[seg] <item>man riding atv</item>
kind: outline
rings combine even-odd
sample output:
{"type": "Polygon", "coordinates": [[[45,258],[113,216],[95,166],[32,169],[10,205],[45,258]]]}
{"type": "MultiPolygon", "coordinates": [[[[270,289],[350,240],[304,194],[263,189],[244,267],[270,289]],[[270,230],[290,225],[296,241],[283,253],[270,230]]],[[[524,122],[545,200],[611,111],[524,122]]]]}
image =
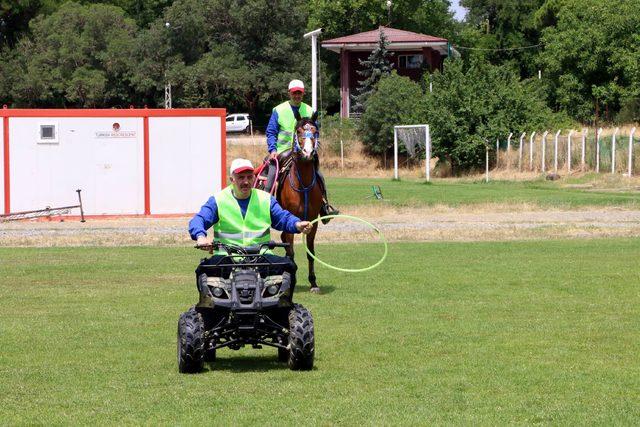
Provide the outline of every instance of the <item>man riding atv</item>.
{"type": "Polygon", "coordinates": [[[196,282],[200,297],[199,303],[181,315],[178,325],[178,362],[180,372],[200,372],[204,361],[214,362],[216,349],[224,347],[238,349],[247,344],[257,348],[266,345],[278,348],[279,359],[288,362],[291,369],[311,369],[313,362],[313,321],[310,313],[302,306],[292,302],[297,267],[291,259],[273,254],[270,249],[287,245],[271,242],[270,227],[290,233],[308,233],[313,228],[308,221],[303,221],[280,207],[275,198],[263,191],[252,188],[255,173],[251,161],[244,159],[234,159],[230,168],[232,184],[211,197],[189,223],[189,232],[197,247],[212,253],[211,257],[203,259],[196,270],[196,282]],[[212,225],[214,230],[214,242],[207,240],[206,232],[212,225]]]}
{"type": "MultiPolygon", "coordinates": [[[[210,250],[210,244],[206,237],[206,230],[212,226],[214,227],[214,239],[223,243],[229,243],[239,246],[248,246],[271,241],[270,228],[291,233],[309,233],[312,228],[307,221],[303,221],[281,207],[274,197],[263,191],[252,188],[254,177],[254,168],[249,160],[239,158],[232,161],[230,169],[232,184],[219,192],[205,203],[189,223],[189,232],[192,239],[196,241],[198,246],[204,250],[210,250]]],[[[282,257],[267,253],[265,256],[275,262],[288,264],[285,268],[292,276],[295,287],[295,273],[297,268],[294,262],[288,258],[282,257]]],[[[217,251],[213,257],[207,259],[204,265],[218,263],[222,257],[227,254],[223,251],[217,251]]],[[[202,268],[198,267],[196,271],[196,280],[202,273],[202,268]]]]}

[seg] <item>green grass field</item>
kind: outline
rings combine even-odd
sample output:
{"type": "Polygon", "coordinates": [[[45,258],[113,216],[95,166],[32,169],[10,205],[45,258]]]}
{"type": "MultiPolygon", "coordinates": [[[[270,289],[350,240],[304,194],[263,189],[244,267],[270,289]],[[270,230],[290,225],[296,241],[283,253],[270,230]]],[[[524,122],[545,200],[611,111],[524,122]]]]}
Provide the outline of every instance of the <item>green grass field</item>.
{"type": "Polygon", "coordinates": [[[640,192],[624,191],[616,192],[592,189],[567,188],[558,183],[539,180],[535,181],[491,181],[487,184],[483,181],[472,182],[444,180],[437,180],[430,184],[420,181],[405,180],[399,181],[376,178],[331,178],[327,179],[331,202],[337,206],[347,206],[386,203],[396,206],[419,206],[442,205],[455,206],[490,203],[501,204],[530,204],[543,207],[565,208],[569,209],[587,206],[618,206],[636,208],[640,206],[640,192]],[[379,185],[386,202],[381,202],[372,198],[372,185],[379,185]]]}
{"type": "MultiPolygon", "coordinates": [[[[314,371],[294,373],[276,362],[275,350],[222,350],[213,369],[198,375],[178,375],[175,354],[175,334],[178,315],[197,299],[192,272],[200,254],[188,248],[118,248],[0,249],[0,419],[2,424],[272,424],[463,424],[636,424],[640,418],[640,297],[639,240],[602,239],[569,241],[447,244],[395,243],[382,269],[351,276],[318,268],[319,281],[326,293],[319,296],[308,294],[305,279],[298,288],[297,300],[311,309],[316,322],[317,350],[314,371]]],[[[338,246],[346,264],[358,258],[366,246],[338,246]]],[[[300,278],[304,280],[306,267],[302,264],[300,278]]]]}

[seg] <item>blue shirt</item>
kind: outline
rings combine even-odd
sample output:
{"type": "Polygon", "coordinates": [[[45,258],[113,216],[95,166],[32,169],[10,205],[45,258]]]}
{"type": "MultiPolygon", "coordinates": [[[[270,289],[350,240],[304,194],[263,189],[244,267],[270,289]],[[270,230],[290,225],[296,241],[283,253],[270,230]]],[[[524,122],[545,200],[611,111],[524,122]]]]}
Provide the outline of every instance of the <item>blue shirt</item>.
{"type": "MultiPolygon", "coordinates": [[[[189,234],[193,240],[197,240],[198,235],[207,236],[206,230],[219,221],[217,202],[212,195],[208,200],[201,208],[199,212],[189,221],[189,234]]],[[[301,220],[290,212],[282,208],[272,195],[270,204],[271,222],[271,227],[277,230],[293,234],[299,232],[294,225],[301,220]]],[[[236,198],[241,210],[243,218],[246,214],[250,198],[240,199],[236,198]]]]}
{"type": "MultiPolygon", "coordinates": [[[[274,108],[265,132],[267,139],[267,144],[269,153],[277,151],[277,139],[279,131],[279,127],[278,120],[279,116],[274,108]]],[[[294,115],[299,111],[299,107],[296,107],[290,104],[294,115]]]]}

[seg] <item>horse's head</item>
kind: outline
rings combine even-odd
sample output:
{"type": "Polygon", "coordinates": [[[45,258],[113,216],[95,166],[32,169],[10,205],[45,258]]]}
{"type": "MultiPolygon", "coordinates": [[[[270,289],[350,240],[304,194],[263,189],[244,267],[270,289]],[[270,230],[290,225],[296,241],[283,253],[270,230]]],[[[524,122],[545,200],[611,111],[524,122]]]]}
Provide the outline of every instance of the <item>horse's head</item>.
{"type": "Polygon", "coordinates": [[[305,160],[311,160],[315,155],[318,145],[318,140],[317,135],[318,131],[316,121],[318,113],[314,112],[311,118],[301,118],[300,114],[296,111],[295,116],[297,121],[294,134],[294,152],[298,153],[305,160]]]}

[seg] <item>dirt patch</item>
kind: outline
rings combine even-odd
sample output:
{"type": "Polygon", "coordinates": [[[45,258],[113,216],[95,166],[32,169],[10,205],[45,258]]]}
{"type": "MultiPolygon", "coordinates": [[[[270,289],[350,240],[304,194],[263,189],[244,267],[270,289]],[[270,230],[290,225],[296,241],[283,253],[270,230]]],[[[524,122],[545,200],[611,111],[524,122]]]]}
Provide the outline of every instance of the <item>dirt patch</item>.
{"type": "MultiPolygon", "coordinates": [[[[520,205],[482,205],[458,208],[443,206],[424,208],[397,208],[384,205],[346,209],[343,213],[353,215],[374,223],[384,234],[389,241],[493,241],[559,238],[626,237],[640,237],[640,211],[612,208],[573,210],[559,210],[541,209],[524,204],[520,205]]],[[[90,220],[85,223],[75,221],[55,222],[24,221],[0,224],[0,246],[149,246],[153,245],[188,246],[192,244],[187,231],[189,217],[179,218],[155,219],[138,218],[107,220],[90,220]]],[[[372,235],[365,225],[353,221],[335,220],[329,224],[320,226],[317,241],[366,241],[372,235]]]]}

